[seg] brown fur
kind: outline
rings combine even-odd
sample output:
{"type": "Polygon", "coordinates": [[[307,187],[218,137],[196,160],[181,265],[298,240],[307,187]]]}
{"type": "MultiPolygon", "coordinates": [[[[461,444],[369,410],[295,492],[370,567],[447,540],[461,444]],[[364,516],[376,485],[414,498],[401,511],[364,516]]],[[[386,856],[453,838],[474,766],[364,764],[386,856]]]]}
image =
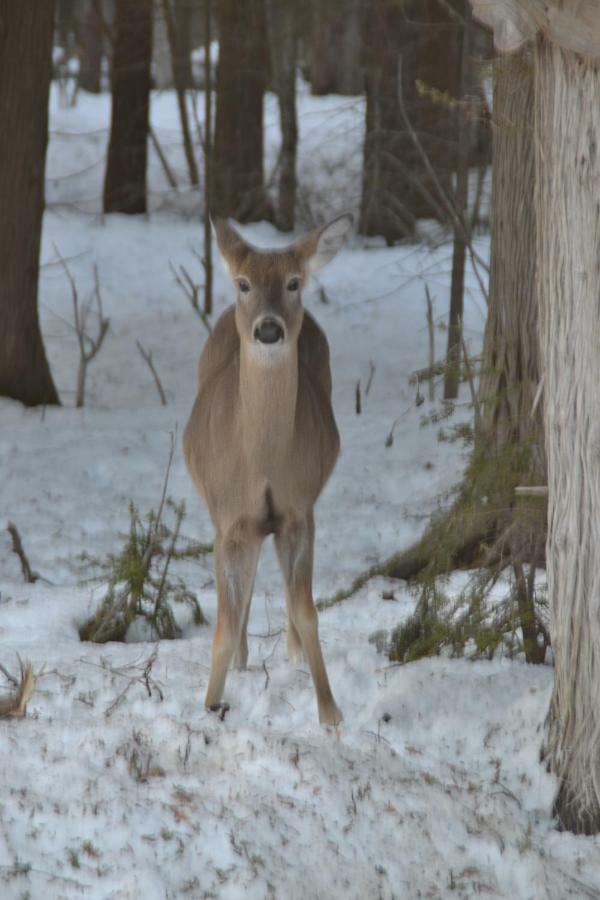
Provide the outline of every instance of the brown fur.
{"type": "Polygon", "coordinates": [[[316,258],[320,266],[339,249],[347,225],[337,220],[282,251],[259,251],[247,245],[227,223],[216,223],[218,243],[234,280],[243,278],[251,289],[221,316],[204,349],[199,364],[198,394],[184,434],[184,452],[190,474],[208,507],[215,529],[215,564],[218,598],[218,609],[206,706],[216,708],[222,699],[227,669],[235,653],[237,665],[245,667],[247,656],[246,625],[259,552],[264,536],[273,532],[285,583],[289,618],[288,647],[291,658],[306,656],[315,685],[321,722],[336,724],[342,719],[330,689],[320,647],[312,591],[314,529],[313,506],[333,469],[339,450],[339,439],[331,404],[331,380],[327,339],[311,315],[303,310],[299,292],[286,289],[293,275],[305,281],[316,258]],[[255,323],[265,316],[275,317],[286,331],[282,346],[261,345],[254,338],[255,323]]]}

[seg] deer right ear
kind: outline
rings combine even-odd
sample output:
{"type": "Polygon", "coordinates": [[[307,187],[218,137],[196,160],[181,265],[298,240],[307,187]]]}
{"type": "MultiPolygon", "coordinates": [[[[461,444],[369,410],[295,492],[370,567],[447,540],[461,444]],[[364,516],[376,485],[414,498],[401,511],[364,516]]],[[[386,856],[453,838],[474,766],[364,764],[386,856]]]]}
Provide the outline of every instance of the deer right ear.
{"type": "Polygon", "coordinates": [[[219,251],[223,259],[232,278],[237,274],[242,263],[250,248],[237,231],[229,222],[228,220],[220,218],[215,220],[211,219],[211,223],[216,239],[219,251]]]}

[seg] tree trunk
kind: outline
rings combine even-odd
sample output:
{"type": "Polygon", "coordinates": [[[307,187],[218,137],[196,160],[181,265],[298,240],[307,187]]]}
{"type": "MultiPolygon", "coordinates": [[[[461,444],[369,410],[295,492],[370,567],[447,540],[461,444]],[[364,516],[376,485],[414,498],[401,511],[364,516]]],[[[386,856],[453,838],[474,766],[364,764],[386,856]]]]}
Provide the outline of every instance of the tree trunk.
{"type": "Polygon", "coordinates": [[[103,26],[101,10],[101,0],[87,0],[84,8],[82,21],[80,27],[80,68],[78,80],[78,86],[87,92],[98,94],[101,89],[101,74],[103,31],[103,26]]]}
{"type": "Polygon", "coordinates": [[[312,33],[310,37],[310,80],[312,93],[317,96],[333,93],[345,95],[356,95],[362,93],[364,85],[363,56],[363,45],[361,32],[362,0],[316,0],[313,5],[312,33]]]}
{"type": "Polygon", "coordinates": [[[600,573],[598,558],[600,542],[600,411],[598,397],[600,378],[600,317],[598,294],[600,279],[600,207],[597,196],[600,183],[600,62],[586,60],[539,37],[536,49],[536,140],[539,285],[541,347],[545,370],[545,415],[549,491],[547,569],[556,678],[549,716],[547,749],[549,761],[560,782],[554,809],[563,827],[576,832],[594,833],[600,830],[600,573]]]}
{"type": "Polygon", "coordinates": [[[276,226],[283,231],[292,231],[295,223],[296,178],[296,158],[298,133],[296,107],[297,20],[296,11],[296,0],[267,0],[268,23],[273,74],[279,106],[282,140],[280,154],[280,169],[277,206],[275,216],[276,226]]]}
{"type": "Polygon", "coordinates": [[[205,53],[204,66],[205,123],[204,128],[204,199],[205,203],[204,214],[204,250],[203,263],[205,275],[204,292],[204,312],[207,316],[212,314],[213,308],[213,268],[212,245],[212,229],[210,219],[212,191],[212,76],[210,53],[212,30],[212,17],[211,0],[204,0],[204,49],[205,53]]]}
{"type": "Polygon", "coordinates": [[[470,9],[464,9],[464,23],[462,34],[461,65],[458,116],[456,189],[454,193],[454,210],[460,221],[454,223],[454,234],[447,349],[446,368],[444,379],[444,400],[457,399],[460,377],[463,331],[462,323],[464,303],[464,278],[466,254],[468,221],[469,152],[470,134],[470,111],[468,105],[468,84],[470,65],[472,22],[470,9]]]}
{"type": "Polygon", "coordinates": [[[47,140],[49,86],[52,68],[52,48],[54,24],[54,2],[47,0],[43,4],[17,3],[12,0],[0,0],[0,103],[3,137],[0,143],[0,316],[0,396],[11,397],[28,405],[55,404],[59,401],[50,373],[40,333],[37,304],[39,254],[44,200],[44,175],[47,140]]]}
{"type": "Polygon", "coordinates": [[[213,215],[234,217],[243,222],[259,220],[270,214],[263,181],[263,97],[267,81],[268,52],[264,8],[264,0],[247,0],[242,17],[237,0],[219,0],[216,6],[219,41],[219,59],[217,72],[215,136],[214,140],[212,197],[213,215]]]}
{"type": "Polygon", "coordinates": [[[172,58],[173,79],[175,86],[180,85],[183,90],[194,88],[194,82],[191,64],[192,17],[193,9],[198,0],[174,0],[174,23],[176,36],[175,43],[178,53],[172,58]]]}
{"type": "Polygon", "coordinates": [[[367,97],[361,220],[362,234],[382,234],[389,244],[413,235],[416,221],[423,217],[445,219],[444,201],[440,196],[440,189],[446,198],[452,197],[451,176],[456,166],[456,116],[451,104],[459,96],[461,63],[461,27],[448,8],[463,5],[463,0],[452,0],[451,4],[437,0],[401,0],[373,0],[368,9],[366,35],[366,67],[367,97]],[[428,157],[435,174],[432,179],[415,144],[413,134],[428,157]]]}
{"type": "MultiPolygon", "coordinates": [[[[173,77],[180,115],[184,148],[191,185],[197,187],[199,183],[198,170],[195,157],[186,102],[186,77],[185,68],[181,63],[184,53],[180,43],[181,39],[175,16],[172,9],[170,0],[162,0],[162,6],[171,53],[173,77]]],[[[189,45],[187,51],[188,64],[189,62],[189,45]]]]}
{"type": "Polygon", "coordinates": [[[533,60],[531,52],[522,51],[512,57],[500,58],[494,62],[493,75],[494,92],[493,109],[494,160],[491,203],[492,232],[488,310],[484,338],[479,396],[482,412],[482,439],[488,453],[498,454],[507,443],[528,445],[530,449],[532,476],[537,483],[546,483],[546,471],[542,411],[541,404],[532,412],[541,374],[538,339],[538,303],[535,285],[536,261],[534,188],[535,178],[533,134],[534,94],[533,60]]]}
{"type": "Polygon", "coordinates": [[[114,28],[114,40],[111,130],[104,186],[104,212],[145,213],[147,209],[146,186],[146,173],[149,120],[150,72],[152,50],[152,26],[153,0],[118,0],[114,28]]]}

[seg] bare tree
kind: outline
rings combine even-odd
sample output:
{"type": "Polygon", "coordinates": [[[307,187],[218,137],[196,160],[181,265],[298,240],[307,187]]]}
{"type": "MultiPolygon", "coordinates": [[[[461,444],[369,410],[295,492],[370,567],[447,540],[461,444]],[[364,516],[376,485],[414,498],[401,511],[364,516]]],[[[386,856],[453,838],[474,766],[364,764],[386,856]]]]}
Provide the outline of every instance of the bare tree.
{"type": "Polygon", "coordinates": [[[54,23],[54,2],[47,0],[41,5],[0,0],[0,103],[3,137],[0,143],[0,337],[0,396],[11,397],[30,405],[59,403],[47,362],[39,326],[37,302],[40,242],[44,201],[44,175],[48,127],[48,97],[52,66],[51,57],[54,23]]]}
{"type": "Polygon", "coordinates": [[[296,77],[298,30],[297,0],[266,0],[269,35],[274,84],[278,98],[282,139],[280,154],[279,187],[275,219],[277,227],[283,231],[293,231],[295,220],[296,180],[296,158],[298,134],[296,107],[296,77]]]}
{"type": "Polygon", "coordinates": [[[212,174],[212,213],[219,216],[233,216],[240,221],[255,221],[270,214],[263,178],[263,98],[267,80],[268,52],[264,4],[264,0],[245,0],[242,14],[237,0],[221,0],[215,5],[219,39],[219,56],[216,91],[216,114],[212,174]]]}
{"type": "Polygon", "coordinates": [[[104,212],[145,213],[147,208],[146,181],[147,148],[149,124],[150,71],[152,50],[152,28],[153,0],[117,0],[115,21],[112,78],[112,110],[110,138],[104,185],[104,212]]]}

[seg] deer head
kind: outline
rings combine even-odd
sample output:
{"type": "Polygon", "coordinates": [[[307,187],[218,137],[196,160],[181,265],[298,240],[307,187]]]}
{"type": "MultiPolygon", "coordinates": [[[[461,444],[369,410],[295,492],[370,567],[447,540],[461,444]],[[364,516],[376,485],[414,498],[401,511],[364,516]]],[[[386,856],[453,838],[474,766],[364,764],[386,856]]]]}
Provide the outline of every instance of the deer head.
{"type": "Polygon", "coordinates": [[[236,327],[245,350],[251,350],[253,356],[266,362],[279,358],[297,341],[303,321],[302,289],[310,275],[322,269],[339,251],[352,224],[351,215],[342,215],[323,227],[316,229],[294,243],[282,249],[259,249],[246,242],[230,223],[222,219],[215,221],[214,226],[218,246],[236,290],[236,327]]]}

